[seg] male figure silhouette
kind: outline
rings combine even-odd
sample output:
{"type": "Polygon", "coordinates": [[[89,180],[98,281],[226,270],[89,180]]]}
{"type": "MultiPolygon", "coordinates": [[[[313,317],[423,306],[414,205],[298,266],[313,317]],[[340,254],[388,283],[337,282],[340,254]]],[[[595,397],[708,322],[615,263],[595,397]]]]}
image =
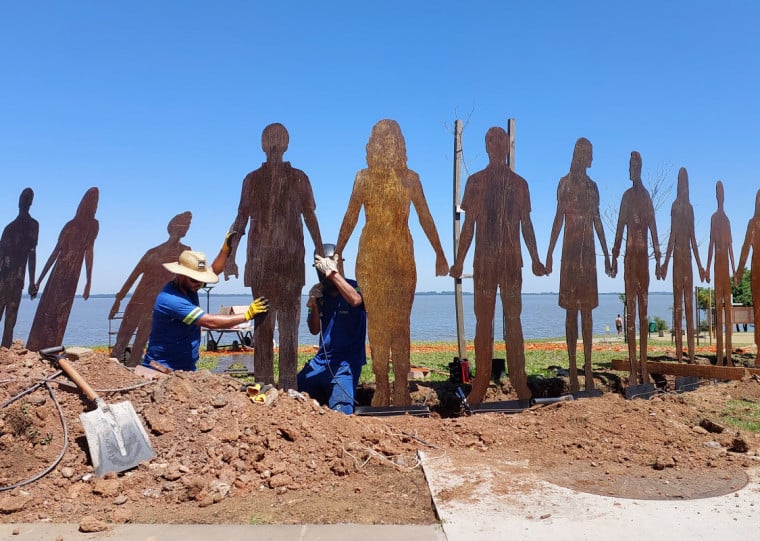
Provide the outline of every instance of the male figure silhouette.
{"type": "Polygon", "coordinates": [[[669,262],[672,254],[673,260],[674,327],[676,355],[678,361],[683,362],[683,352],[682,321],[685,314],[687,326],[686,330],[689,360],[694,363],[695,355],[693,293],[693,276],[692,251],[698,267],[700,282],[704,277],[704,269],[701,264],[694,229],[694,215],[692,206],[689,200],[688,174],[684,167],[679,170],[678,177],[677,196],[671,208],[671,228],[669,240],[663,264],[661,270],[661,279],[665,279],[669,262]]]}
{"type": "Polygon", "coordinates": [[[735,270],[730,221],[724,210],[724,188],[722,181],[716,181],[716,196],[718,208],[711,218],[710,240],[705,275],[705,279],[709,284],[711,276],[710,267],[715,254],[714,270],[715,288],[716,334],[716,361],[718,365],[724,365],[733,366],[732,355],[732,327],[731,276],[735,274],[735,270]],[[723,349],[724,339],[725,332],[725,350],[723,349]]]}
{"type": "Polygon", "coordinates": [[[39,224],[29,213],[34,195],[32,188],[25,188],[21,193],[19,199],[19,215],[4,228],[0,241],[0,318],[4,318],[4,329],[1,346],[10,348],[13,338],[13,332],[17,319],[27,268],[29,273],[29,285],[28,292],[31,298],[35,298],[37,291],[35,284],[36,258],[36,249],[38,238],[39,224]]]}
{"type": "Polygon", "coordinates": [[[735,282],[737,285],[741,282],[750,248],[752,251],[750,284],[753,301],[754,327],[754,340],[758,350],[755,361],[755,366],[760,366],[760,190],[757,191],[756,198],[755,211],[748,223],[745,239],[743,244],[737,269],[735,282]]]}
{"type": "Polygon", "coordinates": [[[28,349],[34,351],[62,344],[68,320],[73,303],[83,264],[86,272],[86,282],[82,296],[86,301],[89,297],[92,273],[94,243],[99,231],[99,224],[95,217],[98,203],[99,191],[97,187],[91,187],[84,195],[78,207],[75,217],[65,224],[59,235],[57,243],[42,270],[34,287],[38,289],[47,272],[52,270],[43,290],[26,345],[28,349]]]}
{"type": "Polygon", "coordinates": [[[500,293],[504,315],[504,335],[510,382],[521,399],[529,399],[531,395],[525,371],[524,342],[521,320],[522,258],[520,240],[521,232],[532,261],[532,271],[537,276],[546,275],[546,269],[539,259],[531,216],[530,196],[526,180],[512,171],[507,163],[509,152],[509,139],[505,129],[493,126],[486,133],[485,142],[489,160],[488,167],[468,177],[461,205],[465,217],[460,236],[456,259],[449,272],[452,277],[461,278],[465,256],[475,236],[475,252],[473,261],[474,305],[476,320],[475,349],[476,375],[468,400],[472,404],[479,404],[483,399],[492,374],[493,336],[493,322],[497,287],[500,293]]]}
{"type": "Polygon", "coordinates": [[[569,173],[560,180],[557,192],[557,209],[552,228],[546,262],[546,273],[551,274],[553,264],[552,254],[564,221],[565,226],[561,264],[559,305],[566,309],[566,339],[568,350],[571,393],[579,390],[576,360],[576,352],[578,333],[578,316],[580,312],[584,354],[585,390],[594,389],[592,369],[592,309],[598,306],[595,241],[594,234],[598,237],[605,260],[605,271],[609,276],[611,267],[604,231],[599,211],[599,195],[597,186],[585,172],[592,162],[592,144],[585,138],[579,138],[576,143],[569,173]]]}
{"type": "Polygon", "coordinates": [[[436,276],[446,275],[448,267],[438,234],[427,204],[418,174],[408,168],[405,142],[399,126],[394,120],[380,120],[373,128],[366,149],[367,167],[357,173],[346,213],[342,222],[336,246],[336,253],[341,253],[356,225],[362,206],[365,213],[365,225],[360,236],[356,266],[356,274],[367,312],[367,331],[371,349],[372,365],[376,380],[376,389],[372,399],[372,406],[390,406],[389,366],[392,358],[394,372],[393,403],[398,406],[409,405],[411,401],[408,385],[410,362],[410,319],[416,284],[416,271],[411,233],[408,225],[410,205],[414,205],[421,226],[436,254],[436,276]]]}
{"type": "Polygon", "coordinates": [[[230,245],[230,255],[224,267],[225,280],[238,273],[235,257],[240,238],[245,234],[247,222],[250,222],[244,279],[245,286],[250,287],[254,297],[266,297],[269,301],[269,312],[254,319],[254,378],[263,383],[274,383],[274,360],[273,341],[275,323],[279,331],[279,384],[282,389],[296,388],[298,332],[300,316],[301,291],[305,283],[305,252],[302,219],[306,225],[318,254],[322,256],[322,241],[315,211],[316,207],[310,182],[306,174],[282,159],[289,145],[289,135],[283,124],[275,123],[266,126],[262,133],[262,148],[267,158],[260,168],[248,174],[243,181],[238,212],[230,231],[237,232],[230,245]]]}
{"type": "Polygon", "coordinates": [[[612,251],[612,276],[617,275],[617,259],[620,253],[624,230],[627,230],[624,264],[624,276],[626,300],[626,335],[628,346],[630,369],[630,380],[632,385],[648,383],[649,377],[646,363],[647,355],[648,322],[647,318],[649,277],[649,260],[648,237],[650,233],[656,264],[655,275],[657,279],[661,279],[660,250],[652,200],[641,179],[642,160],[640,154],[632,150],[629,163],[629,175],[633,186],[624,192],[621,202],[614,244],[612,251]],[[636,312],[637,306],[640,335],[639,357],[636,356],[636,312]]]}
{"type": "Polygon", "coordinates": [[[168,261],[175,261],[184,250],[191,250],[189,246],[183,244],[179,241],[187,234],[192,217],[191,212],[187,211],[173,217],[167,225],[169,239],[163,243],[148,250],[139,261],[119,291],[115,294],[115,299],[109,314],[109,319],[113,320],[118,312],[121,303],[139,277],[139,282],[124,311],[111,355],[116,358],[125,362],[126,366],[136,366],[141,362],[144,349],[150,335],[153,309],[157,295],[168,281],[172,278],[172,274],[162,264],[168,261]],[[126,352],[133,334],[135,335],[130,352],[126,352]]]}

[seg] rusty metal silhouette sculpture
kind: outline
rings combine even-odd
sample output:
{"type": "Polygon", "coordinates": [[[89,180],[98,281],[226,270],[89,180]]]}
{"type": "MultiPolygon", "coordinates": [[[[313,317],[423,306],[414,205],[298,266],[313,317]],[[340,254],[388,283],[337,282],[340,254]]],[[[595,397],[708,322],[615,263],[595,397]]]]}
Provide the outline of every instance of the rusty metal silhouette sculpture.
{"type": "Polygon", "coordinates": [[[737,286],[741,282],[750,249],[752,250],[750,285],[753,302],[754,340],[758,349],[755,361],[755,366],[760,366],[760,190],[757,190],[755,208],[754,214],[748,223],[744,242],[742,248],[736,273],[735,282],[737,286]]]}
{"type": "Polygon", "coordinates": [[[262,147],[267,159],[260,167],[246,176],[243,183],[237,215],[230,230],[238,233],[231,241],[229,257],[224,268],[225,279],[239,274],[235,260],[237,248],[249,222],[244,284],[251,289],[254,297],[264,296],[269,300],[269,312],[254,319],[254,378],[263,383],[274,383],[274,328],[277,323],[279,335],[279,386],[284,389],[296,387],[298,332],[300,315],[301,291],[305,283],[305,252],[302,219],[308,229],[317,252],[322,255],[322,241],[315,211],[316,206],[310,182],[306,174],[282,159],[289,145],[289,135],[283,124],[276,123],[266,126],[262,133],[262,147]]]}
{"type": "Polygon", "coordinates": [[[0,241],[0,319],[4,319],[4,328],[1,346],[10,348],[13,338],[13,332],[16,322],[25,280],[27,267],[29,275],[29,285],[28,292],[31,298],[35,298],[37,291],[35,284],[36,260],[36,248],[38,240],[39,223],[29,213],[34,195],[32,188],[25,188],[21,193],[19,199],[19,212],[17,217],[4,228],[0,241]]]}
{"type": "Polygon", "coordinates": [[[704,279],[704,269],[701,264],[694,229],[694,215],[693,208],[689,200],[689,192],[688,175],[686,169],[681,167],[678,174],[677,196],[671,207],[671,227],[669,240],[661,270],[661,279],[665,279],[670,259],[673,258],[673,270],[672,274],[674,301],[674,326],[673,330],[675,339],[676,357],[679,362],[683,361],[683,335],[682,321],[685,314],[686,320],[686,330],[689,362],[695,362],[695,349],[693,295],[693,271],[692,252],[696,261],[699,273],[700,281],[704,279]]]}
{"type": "Polygon", "coordinates": [[[42,270],[35,285],[38,290],[49,270],[50,276],[41,295],[26,345],[28,349],[35,351],[48,347],[62,344],[68,320],[73,303],[83,264],[85,265],[86,281],[82,296],[84,300],[89,299],[92,275],[94,243],[99,231],[99,225],[95,217],[99,195],[99,188],[93,187],[85,193],[78,207],[75,217],[64,225],[53,250],[42,270]]]}
{"type": "Polygon", "coordinates": [[[421,226],[436,254],[436,276],[446,275],[448,266],[435,225],[429,210],[418,174],[408,168],[405,144],[399,125],[393,120],[380,120],[373,128],[366,149],[367,168],[357,173],[346,213],[341,225],[335,251],[341,253],[355,228],[362,206],[365,214],[365,225],[360,236],[356,266],[356,275],[364,300],[368,318],[367,329],[376,388],[372,401],[372,406],[388,406],[391,400],[389,369],[392,360],[394,373],[393,404],[399,406],[409,405],[411,401],[408,385],[410,362],[410,320],[416,285],[416,269],[413,253],[413,244],[408,224],[411,203],[414,205],[421,226]]]}
{"type": "Polygon", "coordinates": [[[539,259],[533,226],[530,217],[531,206],[528,185],[525,179],[513,172],[507,163],[509,152],[509,136],[501,127],[491,127],[486,134],[485,141],[489,162],[486,168],[470,176],[467,181],[461,206],[465,214],[457,252],[457,257],[449,272],[452,277],[461,277],[465,256],[475,236],[475,252],[473,260],[474,304],[476,319],[475,352],[476,370],[475,378],[468,400],[471,404],[479,404],[483,399],[492,374],[493,336],[493,322],[497,287],[500,293],[504,315],[504,334],[510,381],[520,399],[529,399],[531,395],[525,371],[524,342],[521,321],[522,258],[520,239],[521,231],[532,261],[532,271],[537,276],[546,275],[546,269],[539,259]]]}
{"type": "Polygon", "coordinates": [[[569,173],[560,179],[557,194],[557,209],[552,228],[546,262],[546,273],[551,274],[553,265],[552,254],[564,221],[565,228],[562,251],[559,296],[559,305],[566,310],[566,339],[569,360],[570,390],[575,393],[579,388],[576,359],[578,332],[578,316],[580,312],[584,356],[585,390],[595,389],[592,371],[592,310],[598,306],[598,292],[596,268],[595,233],[599,240],[605,259],[605,272],[609,275],[612,270],[604,231],[599,210],[599,195],[597,185],[585,172],[592,162],[592,144],[585,138],[581,138],[576,142],[569,173]]]}
{"type": "Polygon", "coordinates": [[[714,273],[716,324],[716,361],[718,365],[724,365],[733,366],[732,355],[732,328],[731,277],[735,272],[730,221],[724,210],[724,189],[722,181],[716,181],[716,196],[718,208],[711,218],[710,239],[705,274],[705,280],[709,283],[711,278],[710,267],[714,257],[714,273]],[[725,350],[723,349],[725,332],[725,350]]]}
{"type": "Polygon", "coordinates": [[[626,300],[626,335],[630,366],[630,383],[633,385],[649,383],[647,364],[648,300],[648,291],[650,280],[648,239],[650,232],[656,264],[655,275],[657,279],[661,279],[661,256],[652,200],[641,179],[642,160],[638,151],[632,151],[629,164],[629,176],[634,185],[624,192],[621,202],[614,244],[612,251],[612,276],[617,275],[617,259],[620,253],[624,230],[626,230],[626,250],[624,258],[624,276],[626,300]],[[640,335],[638,360],[636,353],[636,313],[637,307],[640,335]]]}
{"type": "Polygon", "coordinates": [[[121,302],[129,292],[136,281],[139,281],[123,313],[111,355],[124,362],[128,366],[137,366],[140,362],[151,331],[152,313],[156,298],[163,287],[172,277],[172,273],[164,268],[163,263],[177,260],[181,252],[192,249],[179,241],[188,233],[192,217],[191,212],[187,211],[173,217],[167,225],[169,239],[163,243],[148,250],[141,258],[121,288],[115,295],[115,299],[108,316],[112,321],[117,315],[121,302]],[[130,341],[134,334],[134,339],[130,348],[130,341]]]}

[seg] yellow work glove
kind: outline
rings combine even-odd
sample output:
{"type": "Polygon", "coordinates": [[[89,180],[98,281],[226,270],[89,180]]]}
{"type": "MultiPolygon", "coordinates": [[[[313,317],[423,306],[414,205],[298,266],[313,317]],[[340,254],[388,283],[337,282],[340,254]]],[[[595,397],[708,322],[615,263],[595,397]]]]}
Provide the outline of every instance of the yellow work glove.
{"type": "Polygon", "coordinates": [[[231,245],[233,241],[237,234],[237,231],[230,231],[226,233],[221,250],[223,253],[228,254],[231,250],[231,245]]]}
{"type": "Polygon", "coordinates": [[[269,308],[269,300],[263,297],[258,297],[251,303],[245,313],[245,317],[246,321],[253,319],[256,315],[267,312],[269,308]]]}

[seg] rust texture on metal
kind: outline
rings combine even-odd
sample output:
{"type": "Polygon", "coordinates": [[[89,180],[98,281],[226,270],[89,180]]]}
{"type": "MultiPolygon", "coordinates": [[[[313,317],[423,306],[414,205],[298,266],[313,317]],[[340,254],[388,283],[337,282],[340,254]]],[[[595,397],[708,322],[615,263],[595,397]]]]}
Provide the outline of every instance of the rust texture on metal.
{"type": "Polygon", "coordinates": [[[357,223],[360,211],[364,208],[365,224],[359,239],[356,267],[357,280],[362,292],[367,313],[367,328],[376,387],[372,402],[375,407],[391,405],[404,406],[411,403],[408,381],[410,362],[410,319],[416,285],[416,269],[412,239],[409,227],[410,206],[414,206],[421,226],[436,254],[436,275],[444,276],[448,269],[446,258],[417,173],[408,168],[405,143],[398,122],[386,119],[378,122],[372,129],[366,149],[367,168],[360,170],[356,175],[347,209],[341,225],[336,247],[338,254],[343,251],[357,223]],[[395,380],[391,396],[389,368],[392,361],[395,380]]]}
{"type": "Polygon", "coordinates": [[[642,160],[638,151],[632,151],[629,163],[629,177],[634,185],[624,192],[621,202],[612,254],[612,277],[617,274],[617,259],[621,250],[624,232],[625,233],[624,278],[626,301],[626,336],[632,384],[650,383],[647,371],[648,293],[650,280],[649,267],[649,242],[650,234],[656,264],[655,277],[661,280],[661,264],[659,243],[652,200],[641,179],[642,160]],[[635,334],[637,314],[640,332],[638,357],[636,350],[637,341],[635,334]]]}
{"type": "Polygon", "coordinates": [[[92,277],[94,244],[99,230],[99,223],[95,218],[99,197],[98,187],[92,187],[86,191],[79,205],[74,218],[65,224],[59,235],[57,242],[37,279],[35,286],[38,290],[44,278],[50,273],[39,302],[26,344],[27,349],[35,351],[48,347],[56,346],[62,343],[79,281],[83,264],[85,268],[86,281],[82,295],[84,300],[89,299],[92,277]]]}
{"type": "Polygon", "coordinates": [[[35,194],[31,188],[24,188],[19,197],[19,212],[16,218],[5,227],[0,238],[0,317],[3,321],[4,327],[2,338],[2,347],[11,347],[14,328],[17,320],[18,312],[28,268],[29,282],[28,293],[32,299],[37,295],[37,289],[35,284],[36,262],[36,248],[38,240],[39,224],[30,214],[30,209],[35,194]]]}
{"type": "Polygon", "coordinates": [[[269,301],[269,312],[255,319],[253,338],[254,352],[254,376],[257,382],[273,384],[275,380],[274,369],[274,327],[278,327],[279,345],[279,385],[283,388],[296,388],[298,331],[301,309],[301,292],[305,282],[305,253],[303,223],[307,227],[316,252],[322,255],[322,241],[316,214],[316,205],[308,175],[282,159],[289,145],[289,133],[282,124],[273,123],[263,129],[261,143],[267,161],[244,178],[236,217],[230,229],[238,233],[230,244],[230,252],[224,268],[225,281],[231,276],[238,277],[238,269],[235,259],[239,243],[249,225],[244,276],[244,285],[251,288],[253,297],[266,297],[269,301]]]}
{"type": "Polygon", "coordinates": [[[724,365],[733,366],[732,353],[732,325],[731,276],[735,276],[735,270],[730,221],[724,210],[724,189],[722,181],[716,181],[716,197],[718,208],[711,218],[710,239],[705,274],[706,281],[710,283],[711,275],[711,264],[714,255],[714,264],[712,276],[714,280],[715,298],[715,315],[716,355],[718,365],[724,365]]]}
{"type": "Polygon", "coordinates": [[[686,331],[689,363],[695,360],[695,336],[694,305],[692,293],[694,286],[692,253],[697,265],[701,282],[705,275],[700,258],[694,228],[694,211],[689,199],[689,188],[687,169],[681,167],[678,174],[677,196],[671,207],[671,226],[669,239],[661,271],[661,278],[665,279],[671,256],[673,262],[672,277],[674,301],[673,310],[673,327],[677,360],[683,362],[683,318],[686,318],[686,331]]]}
{"type": "Polygon", "coordinates": [[[489,163],[486,168],[470,176],[467,181],[461,207],[465,214],[455,261],[450,270],[450,275],[456,278],[462,275],[464,260],[471,243],[475,238],[475,251],[473,259],[474,302],[476,321],[475,346],[476,375],[471,391],[467,399],[470,404],[479,404],[483,399],[492,374],[493,341],[493,324],[497,289],[502,300],[507,361],[510,381],[520,399],[527,399],[531,396],[525,371],[524,341],[521,320],[522,261],[521,234],[530,255],[533,273],[537,276],[546,275],[546,269],[539,259],[533,226],[530,216],[531,206],[527,181],[512,170],[508,163],[510,144],[509,136],[502,127],[491,127],[485,137],[486,149],[489,156],[489,163]]]}
{"type": "Polygon", "coordinates": [[[557,191],[557,209],[552,228],[546,260],[546,274],[552,273],[553,251],[564,224],[564,231],[560,276],[559,305],[566,310],[566,342],[568,347],[570,392],[579,391],[576,357],[578,334],[578,318],[580,314],[583,341],[585,390],[594,390],[592,367],[592,310],[598,306],[598,297],[595,234],[598,239],[605,258],[605,272],[610,275],[611,263],[599,210],[599,193],[596,183],[586,174],[593,158],[591,142],[584,137],[576,141],[569,173],[560,179],[557,191]]]}
{"type": "Polygon", "coordinates": [[[754,341],[758,350],[755,361],[755,366],[760,366],[760,330],[756,322],[760,321],[760,189],[756,194],[756,198],[754,215],[749,220],[745,237],[741,251],[738,265],[736,269],[736,284],[741,282],[750,249],[752,250],[750,284],[753,301],[753,306],[745,308],[752,313],[734,320],[738,323],[752,323],[754,327],[754,341]]]}

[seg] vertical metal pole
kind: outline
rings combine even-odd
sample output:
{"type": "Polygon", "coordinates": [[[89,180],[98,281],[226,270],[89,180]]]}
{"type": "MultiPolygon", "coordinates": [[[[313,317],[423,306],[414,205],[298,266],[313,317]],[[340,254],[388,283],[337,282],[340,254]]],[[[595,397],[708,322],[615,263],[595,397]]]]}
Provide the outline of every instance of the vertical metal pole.
{"type": "MultiPolygon", "coordinates": [[[[462,148],[462,124],[461,120],[455,120],[454,148],[453,179],[453,227],[454,259],[456,260],[461,229],[461,170],[462,148]]],[[[463,314],[463,303],[462,278],[454,278],[455,306],[458,351],[459,359],[463,360],[467,358],[463,314]]]]}
{"type": "Polygon", "coordinates": [[[699,286],[695,286],[694,291],[694,305],[695,315],[696,329],[687,330],[688,333],[690,331],[696,333],[696,344],[700,346],[700,319],[699,296],[699,286]]]}

